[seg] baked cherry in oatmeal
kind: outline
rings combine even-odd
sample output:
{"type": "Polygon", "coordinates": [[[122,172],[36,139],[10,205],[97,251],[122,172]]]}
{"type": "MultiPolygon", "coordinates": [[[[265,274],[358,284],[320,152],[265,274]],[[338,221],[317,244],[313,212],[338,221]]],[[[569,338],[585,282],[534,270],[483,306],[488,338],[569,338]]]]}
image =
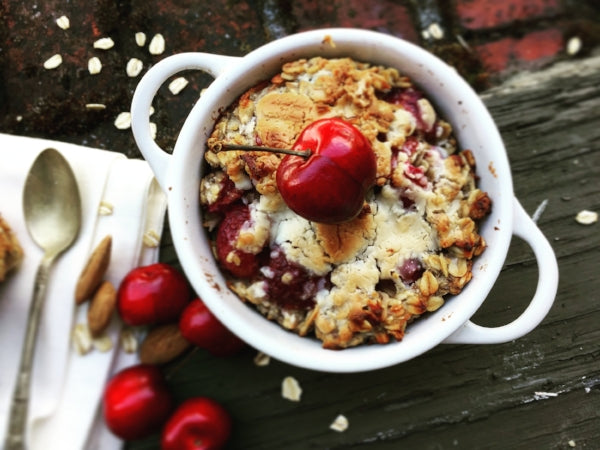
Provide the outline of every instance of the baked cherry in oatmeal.
{"type": "MultiPolygon", "coordinates": [[[[204,224],[231,290],[269,319],[302,336],[314,336],[322,341],[324,348],[339,349],[366,343],[383,343],[402,339],[407,325],[417,317],[440,308],[448,294],[458,294],[471,279],[473,259],[487,246],[478,232],[479,222],[490,212],[491,200],[476,186],[475,161],[471,151],[458,149],[450,123],[439,116],[423,92],[394,68],[375,66],[345,58],[329,59],[318,57],[284,64],[280,73],[246,91],[218,120],[207,144],[205,175],[201,183],[200,195],[204,224]],[[307,174],[288,169],[290,158],[301,166],[303,157],[266,152],[267,148],[316,151],[303,137],[320,126],[338,123],[358,134],[346,150],[348,155],[337,159],[338,152],[323,152],[330,160],[319,162],[318,169],[307,174]],[[296,182],[295,177],[304,177],[292,200],[285,190],[296,182]],[[264,149],[222,151],[225,146],[262,146],[264,149]],[[350,211],[334,218],[337,210],[350,211]],[[353,186],[352,195],[342,195],[353,186]],[[328,204],[326,198],[334,198],[334,204],[328,204]]],[[[344,136],[333,127],[323,127],[334,131],[326,138],[333,142],[344,136]]]]}

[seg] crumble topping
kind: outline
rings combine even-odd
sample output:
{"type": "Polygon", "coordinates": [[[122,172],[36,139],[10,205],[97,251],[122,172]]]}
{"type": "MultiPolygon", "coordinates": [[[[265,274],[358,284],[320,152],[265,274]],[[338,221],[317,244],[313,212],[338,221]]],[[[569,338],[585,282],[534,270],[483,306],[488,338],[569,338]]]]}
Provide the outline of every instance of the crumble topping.
{"type": "Polygon", "coordinates": [[[383,343],[402,339],[407,325],[420,316],[442,307],[446,294],[458,294],[471,279],[473,258],[485,250],[486,243],[478,233],[478,222],[488,214],[492,204],[487,194],[476,187],[474,155],[468,150],[459,150],[450,124],[438,116],[433,105],[408,78],[392,68],[371,65],[346,58],[330,59],[318,57],[285,63],[280,73],[246,91],[218,120],[209,139],[205,159],[209,168],[200,185],[200,200],[204,213],[204,224],[232,291],[267,318],[302,336],[316,336],[325,348],[340,349],[366,343],[383,343]],[[219,151],[223,143],[291,148],[302,129],[317,119],[338,117],[356,126],[371,143],[377,162],[376,184],[367,196],[361,213],[351,221],[335,225],[312,222],[290,211],[278,192],[275,175],[283,155],[256,151],[219,151]]]}

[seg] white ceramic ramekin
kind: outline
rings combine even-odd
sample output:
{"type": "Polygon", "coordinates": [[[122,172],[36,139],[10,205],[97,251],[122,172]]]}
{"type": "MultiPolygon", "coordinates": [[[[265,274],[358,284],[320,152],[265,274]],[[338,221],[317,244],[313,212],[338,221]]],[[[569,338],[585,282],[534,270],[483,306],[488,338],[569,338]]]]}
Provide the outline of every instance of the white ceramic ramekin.
{"type": "Polygon", "coordinates": [[[536,327],[548,313],[556,294],[558,279],[557,262],[551,246],[514,196],[510,168],[501,137],[490,115],[478,96],[453,68],[418,46],[388,35],[358,29],[325,29],[296,34],[269,43],[241,58],[202,53],[182,53],[164,59],[149,70],[138,85],[132,101],[132,129],[140,150],[152,168],[159,183],[168,196],[168,211],[173,242],[182,267],[197,293],[224,324],[255,348],[275,358],[297,366],[329,372],[358,372],[390,366],[416,357],[441,343],[502,343],[521,337],[536,327]],[[318,55],[329,57],[349,56],[355,59],[393,67],[413,79],[433,102],[441,116],[452,123],[461,148],[473,150],[476,160],[481,189],[488,192],[493,202],[492,212],[482,225],[481,232],[488,244],[486,251],[475,261],[472,280],[459,295],[449,299],[443,307],[409,325],[403,341],[386,345],[363,346],[339,351],[325,350],[317,340],[299,337],[270,322],[238,299],[226,286],[224,278],[215,264],[203,227],[198,197],[205,143],[220,113],[248,88],[276,73],[284,62],[318,55]],[[531,246],[537,260],[539,275],[537,289],[528,307],[516,320],[504,326],[488,328],[475,325],[470,319],[484,301],[502,269],[513,233],[531,246]],[[160,86],[174,74],[189,69],[205,71],[216,78],[191,111],[183,126],[172,155],[163,151],[152,139],[149,122],[150,105],[160,86]]]}

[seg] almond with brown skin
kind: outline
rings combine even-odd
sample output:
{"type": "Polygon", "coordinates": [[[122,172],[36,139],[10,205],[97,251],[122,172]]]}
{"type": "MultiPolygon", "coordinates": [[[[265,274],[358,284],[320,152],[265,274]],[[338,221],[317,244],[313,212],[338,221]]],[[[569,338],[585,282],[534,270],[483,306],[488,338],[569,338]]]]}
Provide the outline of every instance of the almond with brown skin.
{"type": "Polygon", "coordinates": [[[117,300],[117,293],[112,283],[108,281],[104,281],[96,291],[91,301],[88,311],[87,320],[88,318],[88,326],[92,335],[96,337],[102,334],[106,329],[116,308],[117,300]]]}
{"type": "Polygon", "coordinates": [[[112,244],[112,237],[108,234],[97,246],[91,255],[78,280],[75,291],[75,298],[76,304],[80,304],[91,298],[103,279],[109,264],[112,244]]]}
{"type": "Polygon", "coordinates": [[[150,364],[163,364],[169,362],[185,352],[191,345],[182,335],[177,323],[171,323],[160,325],[152,329],[141,344],[140,353],[140,359],[141,363],[150,364]]]}

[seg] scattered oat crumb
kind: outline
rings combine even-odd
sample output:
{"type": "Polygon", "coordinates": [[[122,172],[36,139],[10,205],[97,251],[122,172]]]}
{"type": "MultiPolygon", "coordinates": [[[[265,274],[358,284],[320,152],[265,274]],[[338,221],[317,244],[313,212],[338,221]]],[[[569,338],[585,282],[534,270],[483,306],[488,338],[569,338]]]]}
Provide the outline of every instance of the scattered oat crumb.
{"type": "Polygon", "coordinates": [[[23,116],[21,115],[17,115],[19,116],[15,116],[17,117],[15,118],[17,122],[21,122],[23,120],[23,116]]]}
{"type": "Polygon", "coordinates": [[[97,103],[89,103],[85,105],[85,108],[89,110],[102,110],[106,109],[106,105],[105,104],[97,103]]]}
{"type": "Polygon", "coordinates": [[[139,47],[143,47],[145,45],[146,41],[146,34],[142,32],[137,32],[135,35],[135,39],[136,43],[139,47]]]}
{"type": "Polygon", "coordinates": [[[149,124],[151,138],[154,139],[152,140],[156,139],[157,131],[157,124],[153,122],[150,122],[149,124]]]}
{"type": "Polygon", "coordinates": [[[43,63],[43,67],[48,70],[54,69],[58,67],[62,64],[62,56],[59,54],[55,54],[43,63]]]}
{"type": "Polygon", "coordinates": [[[146,247],[148,247],[152,248],[157,247],[160,243],[160,235],[153,229],[149,229],[151,230],[146,231],[143,236],[143,242],[146,247]]]}
{"type": "Polygon", "coordinates": [[[109,335],[105,334],[93,339],[93,344],[94,348],[100,352],[105,353],[113,349],[113,344],[112,340],[109,335]]]}
{"type": "Polygon", "coordinates": [[[270,356],[264,353],[260,352],[258,352],[254,358],[254,364],[257,366],[263,367],[269,365],[270,361],[270,356]]]}
{"type": "Polygon", "coordinates": [[[163,35],[159,33],[155,34],[150,42],[149,47],[149,53],[153,55],[159,55],[163,53],[165,49],[165,41],[163,35]]]}
{"type": "Polygon", "coordinates": [[[114,47],[114,41],[109,37],[105,37],[107,38],[101,38],[97,40],[93,43],[93,47],[97,49],[107,50],[113,47],[114,47]]]}
{"type": "Polygon", "coordinates": [[[89,73],[93,75],[96,74],[100,73],[102,69],[102,64],[99,58],[97,57],[93,57],[88,60],[88,69],[89,73]]]}
{"type": "Polygon", "coordinates": [[[70,22],[69,18],[64,15],[55,20],[58,27],[64,30],[66,30],[70,28],[70,22]]]}
{"type": "Polygon", "coordinates": [[[125,130],[126,129],[130,128],[131,124],[131,113],[129,112],[121,112],[117,117],[115,120],[114,124],[117,129],[125,130]]]}
{"type": "Polygon", "coordinates": [[[131,58],[128,62],[126,66],[126,72],[129,77],[134,77],[138,76],[141,72],[143,68],[143,62],[137,58],[131,58]]]}
{"type": "Polygon", "coordinates": [[[598,220],[598,213],[593,211],[586,210],[582,210],[576,215],[575,220],[579,223],[585,225],[590,225],[597,222],[598,220]]]}
{"type": "Polygon", "coordinates": [[[331,424],[329,428],[335,431],[342,432],[346,431],[349,425],[348,419],[344,416],[345,415],[339,414],[331,424]]]}
{"type": "Polygon", "coordinates": [[[573,448],[576,447],[576,442],[573,440],[569,440],[568,443],[569,446],[573,448]]]}
{"type": "Polygon", "coordinates": [[[431,23],[427,29],[427,31],[432,38],[438,40],[443,39],[444,35],[444,31],[443,30],[438,23],[434,22],[435,23],[431,23]]]}
{"type": "Polygon", "coordinates": [[[98,210],[98,214],[102,216],[112,215],[113,213],[113,205],[110,203],[105,201],[101,201],[98,210]]]}
{"type": "Polygon", "coordinates": [[[155,110],[153,106],[151,106],[149,111],[149,115],[152,116],[154,114],[155,110]]]}
{"type": "Polygon", "coordinates": [[[568,41],[566,46],[566,50],[568,55],[573,56],[577,54],[581,49],[582,45],[582,40],[578,37],[571,37],[568,41]]]}
{"type": "Polygon", "coordinates": [[[121,330],[120,337],[120,343],[121,347],[125,353],[133,354],[137,351],[138,347],[138,341],[136,336],[132,329],[128,327],[126,327],[121,330]]]}
{"type": "Polygon", "coordinates": [[[187,85],[188,84],[188,80],[186,78],[182,77],[178,77],[169,83],[168,87],[172,94],[175,95],[179,94],[187,85]]]}
{"type": "Polygon", "coordinates": [[[92,338],[91,333],[86,323],[78,323],[74,328],[72,334],[72,339],[73,345],[78,354],[82,356],[90,352],[92,348],[92,338]]]}
{"type": "Polygon", "coordinates": [[[282,385],[282,397],[291,401],[300,401],[302,390],[298,382],[293,376],[288,376],[283,379],[282,385]]]}

